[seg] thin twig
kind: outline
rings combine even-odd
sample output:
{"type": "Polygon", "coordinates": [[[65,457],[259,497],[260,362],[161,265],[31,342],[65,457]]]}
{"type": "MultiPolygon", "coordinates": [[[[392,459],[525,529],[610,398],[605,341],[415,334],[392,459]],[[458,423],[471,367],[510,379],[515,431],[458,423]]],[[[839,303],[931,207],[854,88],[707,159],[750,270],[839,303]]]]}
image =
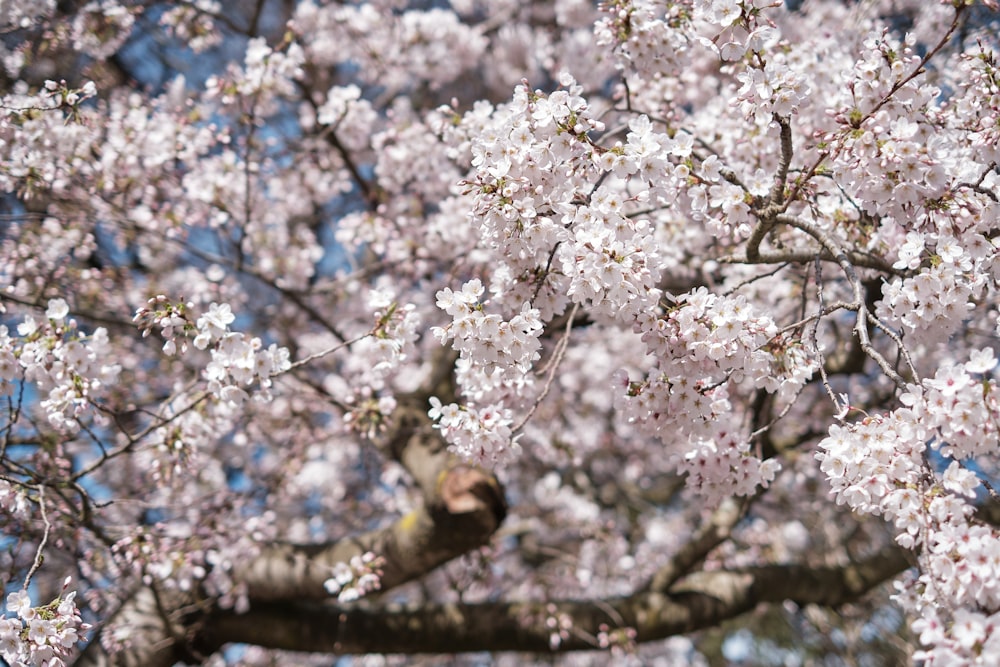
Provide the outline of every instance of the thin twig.
{"type": "Polygon", "coordinates": [[[352,339],[337,344],[330,348],[313,354],[291,364],[288,369],[283,372],[288,372],[324,357],[341,349],[352,345],[375,334],[374,329],[352,339]]]}
{"type": "Polygon", "coordinates": [[[43,534],[36,551],[33,563],[26,576],[24,581],[23,590],[27,590],[33,576],[42,564],[44,558],[43,553],[46,546],[49,535],[51,529],[51,525],[48,519],[45,507],[44,488],[44,484],[38,484],[37,488],[38,492],[38,502],[44,526],[43,534]]]}
{"type": "Polygon", "coordinates": [[[557,370],[565,354],[572,329],[574,320],[579,304],[575,304],[569,315],[564,333],[558,342],[549,363],[547,378],[542,390],[527,413],[522,419],[512,430],[512,434],[518,433],[527,423],[550,391],[557,370]]]}
{"type": "Polygon", "coordinates": [[[905,381],[892,367],[882,354],[875,349],[871,342],[867,326],[868,312],[863,286],[849,258],[832,237],[823,230],[809,222],[794,216],[782,214],[775,217],[776,222],[789,225],[803,231],[814,239],[835,258],[847,278],[859,307],[854,329],[864,352],[875,361],[885,374],[900,388],[905,386],[905,381]]]}
{"type": "Polygon", "coordinates": [[[815,277],[818,307],[818,312],[811,331],[810,339],[816,356],[822,384],[839,412],[844,407],[839,404],[838,396],[830,384],[828,375],[825,366],[826,361],[818,341],[818,328],[820,320],[825,314],[822,274],[822,264],[817,256],[815,267],[815,277]]]}
{"type": "Polygon", "coordinates": [[[779,414],[774,417],[771,421],[752,432],[748,437],[748,441],[752,441],[759,437],[768,431],[787,415],[790,411],[792,407],[796,405],[799,397],[805,389],[806,384],[803,384],[795,391],[795,395],[786,404],[779,414]]]}
{"type": "MultiPolygon", "coordinates": [[[[210,392],[206,391],[195,397],[189,404],[170,416],[150,425],[134,436],[130,435],[123,429],[121,431],[127,440],[123,445],[103,455],[88,466],[75,473],[71,478],[71,482],[76,482],[90,474],[110,460],[129,452],[138,443],[153,432],[168,425],[196,407],[210,396],[210,392]]],[[[97,404],[93,404],[104,412],[109,412],[97,404]]],[[[174,399],[171,399],[168,404],[174,399]]]]}

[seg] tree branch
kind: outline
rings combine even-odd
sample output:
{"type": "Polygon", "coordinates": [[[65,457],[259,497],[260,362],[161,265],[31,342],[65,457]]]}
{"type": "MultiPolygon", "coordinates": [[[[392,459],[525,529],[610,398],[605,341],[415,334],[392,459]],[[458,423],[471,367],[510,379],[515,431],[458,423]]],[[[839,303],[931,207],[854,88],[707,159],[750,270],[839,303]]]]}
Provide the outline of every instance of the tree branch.
{"type": "MultiPolygon", "coordinates": [[[[408,469],[423,492],[424,503],[385,528],[325,544],[273,544],[265,546],[259,555],[233,571],[234,582],[247,588],[252,613],[267,613],[267,609],[331,599],[323,585],[333,574],[335,565],[370,551],[383,558],[381,586],[384,591],[424,575],[445,562],[486,544],[505,517],[507,508],[502,489],[492,473],[465,464],[449,453],[439,433],[431,428],[426,412],[404,398],[383,446],[408,469]]],[[[77,665],[133,665],[147,667],[167,667],[207,642],[201,634],[206,625],[206,613],[226,617],[227,611],[206,611],[215,604],[210,600],[199,600],[196,594],[171,596],[169,604],[151,604],[158,598],[156,589],[144,585],[124,603],[114,620],[138,629],[140,639],[112,656],[94,639],[77,665]]],[[[236,619],[252,617],[234,613],[236,619]]]]}
{"type": "Polygon", "coordinates": [[[385,558],[380,579],[383,591],[419,577],[450,560],[486,544],[504,517],[506,510],[499,487],[494,478],[481,470],[455,463],[440,473],[435,497],[385,528],[328,544],[279,544],[266,547],[259,556],[233,574],[236,580],[248,586],[251,608],[261,601],[284,600],[321,600],[330,598],[323,583],[332,576],[335,564],[349,562],[351,558],[369,551],[385,558]]]}
{"type": "Polygon", "coordinates": [[[729,571],[701,572],[681,580],[667,594],[648,592],[604,600],[570,600],[551,602],[498,602],[409,606],[395,605],[373,608],[362,605],[346,607],[290,602],[257,605],[245,616],[222,610],[208,617],[203,635],[213,650],[231,642],[249,643],[272,648],[346,654],[376,651],[382,653],[448,653],[478,651],[508,651],[551,653],[550,630],[542,619],[563,614],[572,620],[571,634],[557,645],[556,651],[595,650],[594,638],[603,627],[634,627],[638,643],[656,640],[705,628],[750,611],[761,603],[792,602],[836,607],[855,599],[909,567],[904,550],[891,547],[860,562],[840,568],[813,568],[803,565],[777,565],[729,571]]]}

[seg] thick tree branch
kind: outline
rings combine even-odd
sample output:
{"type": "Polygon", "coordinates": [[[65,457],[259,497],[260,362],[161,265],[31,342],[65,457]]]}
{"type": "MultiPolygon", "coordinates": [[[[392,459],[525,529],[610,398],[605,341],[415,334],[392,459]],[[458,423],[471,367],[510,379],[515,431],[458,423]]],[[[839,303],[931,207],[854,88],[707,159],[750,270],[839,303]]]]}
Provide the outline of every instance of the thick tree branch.
{"type": "MultiPolygon", "coordinates": [[[[323,583],[332,576],[334,566],[370,550],[384,559],[380,581],[384,591],[426,574],[443,563],[486,544],[507,514],[502,489],[493,474],[464,464],[448,452],[438,432],[430,428],[429,417],[405,398],[383,446],[410,471],[424,495],[424,503],[385,528],[325,544],[274,544],[265,546],[260,554],[234,570],[233,580],[247,587],[251,610],[329,599],[323,583]]],[[[93,641],[78,665],[168,666],[191,654],[191,647],[206,643],[199,635],[206,626],[202,613],[213,601],[198,601],[194,594],[170,597],[169,602],[157,601],[156,590],[145,585],[124,603],[115,620],[140,629],[141,640],[112,657],[93,641]]],[[[251,618],[237,613],[236,618],[251,618]]]]}
{"type": "Polygon", "coordinates": [[[793,155],[793,148],[791,126],[788,118],[773,113],[773,120],[780,126],[781,154],[777,171],[765,205],[761,204],[755,206],[755,214],[759,219],[746,244],[746,255],[749,261],[756,262],[760,256],[759,247],[766,235],[776,226],[776,216],[787,208],[784,192],[788,171],[793,155]]]}
{"type": "MultiPolygon", "coordinates": [[[[746,256],[730,255],[721,257],[718,261],[728,264],[777,264],[790,263],[805,264],[815,261],[817,257],[823,261],[836,263],[839,259],[824,249],[796,249],[794,250],[759,251],[753,260],[746,256]]],[[[896,269],[888,262],[881,258],[855,251],[845,251],[846,256],[855,267],[873,269],[893,275],[907,275],[906,271],[896,269]]]]}
{"type": "Polygon", "coordinates": [[[117,638],[102,637],[100,629],[76,663],[76,667],[170,667],[178,661],[191,656],[187,648],[189,636],[184,622],[190,606],[196,608],[193,596],[174,593],[165,594],[152,586],[142,585],[137,588],[110,619],[119,627],[128,628],[128,634],[121,646],[115,646],[117,638]]]}
{"type": "Polygon", "coordinates": [[[486,544],[499,525],[505,513],[502,496],[494,478],[483,471],[463,465],[453,465],[440,473],[440,481],[434,498],[383,529],[323,545],[305,545],[285,544],[268,546],[260,556],[235,572],[235,579],[247,585],[252,606],[262,600],[321,600],[329,597],[322,584],[332,576],[335,564],[348,562],[352,557],[371,551],[385,559],[381,581],[382,589],[389,589],[423,575],[449,560],[486,544]]]}
{"type": "Polygon", "coordinates": [[[573,631],[555,650],[595,650],[594,638],[604,625],[611,628],[630,627],[636,630],[636,642],[651,641],[712,626],[753,609],[759,604],[793,601],[801,605],[812,604],[835,607],[855,599],[909,567],[904,550],[891,547],[860,562],[841,568],[813,568],[802,565],[777,565],[730,571],[701,572],[678,581],[668,594],[649,592],[605,600],[572,600],[549,602],[499,602],[410,606],[392,605],[373,609],[362,605],[348,608],[317,604],[291,602],[257,605],[245,616],[222,610],[208,617],[203,636],[213,650],[231,641],[291,650],[342,653],[447,653],[477,651],[506,651],[551,652],[550,630],[542,620],[548,615],[565,615],[572,619],[573,631]]]}

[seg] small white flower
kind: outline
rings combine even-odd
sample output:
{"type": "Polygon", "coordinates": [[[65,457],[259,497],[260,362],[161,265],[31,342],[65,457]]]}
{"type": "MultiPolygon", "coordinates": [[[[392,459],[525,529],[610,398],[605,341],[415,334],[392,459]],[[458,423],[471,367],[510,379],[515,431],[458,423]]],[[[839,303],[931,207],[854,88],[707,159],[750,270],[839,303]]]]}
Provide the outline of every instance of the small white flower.
{"type": "Polygon", "coordinates": [[[61,298],[51,299],[48,303],[48,307],[46,313],[46,318],[60,323],[69,313],[69,309],[65,300],[61,298]]]}

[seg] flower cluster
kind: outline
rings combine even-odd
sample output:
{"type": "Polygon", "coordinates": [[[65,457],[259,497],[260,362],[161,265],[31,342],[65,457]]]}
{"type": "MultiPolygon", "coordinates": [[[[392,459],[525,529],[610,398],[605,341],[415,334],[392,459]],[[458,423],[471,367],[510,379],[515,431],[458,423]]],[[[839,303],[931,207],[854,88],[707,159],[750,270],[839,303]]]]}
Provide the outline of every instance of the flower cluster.
{"type": "Polygon", "coordinates": [[[93,97],[97,94],[96,84],[92,81],[88,81],[80,88],[70,88],[64,79],[59,81],[47,80],[44,85],[44,91],[42,95],[48,97],[57,103],[59,108],[68,109],[75,113],[81,103],[93,97]]]}
{"type": "Polygon", "coordinates": [[[978,100],[985,99],[994,99],[1000,87],[1000,68],[997,61],[997,53],[985,44],[980,44],[976,51],[964,55],[956,69],[958,74],[953,83],[957,90],[954,108],[962,124],[974,130],[969,141],[971,152],[972,164],[995,164],[1000,162],[1000,107],[997,103],[983,104],[978,100]]]}
{"type": "MultiPolygon", "coordinates": [[[[957,609],[949,616],[930,604],[918,605],[910,602],[918,597],[905,590],[894,597],[904,608],[921,613],[913,623],[913,629],[919,636],[920,643],[928,649],[914,652],[913,659],[931,667],[942,665],[969,665],[986,664],[981,656],[992,656],[1000,652],[1000,633],[993,631],[1000,623],[1000,613],[987,614],[967,609],[957,609]]],[[[926,580],[909,585],[914,588],[926,586],[926,580]]]]}
{"type": "Polygon", "coordinates": [[[723,61],[742,61],[745,68],[735,74],[740,87],[731,103],[737,106],[745,118],[754,118],[759,122],[769,122],[773,114],[787,117],[794,113],[807,101],[810,91],[805,75],[787,62],[778,42],[780,36],[773,23],[764,16],[763,11],[781,4],[772,0],[698,0],[694,5],[694,16],[709,23],[718,32],[710,39],[702,39],[701,43],[718,52],[723,61]],[[749,52],[753,58],[746,57],[749,52]]]}
{"type": "Polygon", "coordinates": [[[85,5],[72,23],[70,32],[74,49],[84,53],[95,59],[104,59],[114,53],[123,45],[130,35],[135,22],[136,8],[126,6],[115,0],[92,0],[85,5]]]}
{"type": "Polygon", "coordinates": [[[691,439],[684,455],[673,457],[679,473],[685,474],[687,487],[693,489],[711,505],[716,505],[724,499],[733,495],[746,497],[755,494],[759,487],[767,487],[774,479],[781,466],[774,458],[762,460],[754,454],[750,443],[723,428],[709,438],[700,437],[691,439]]]}
{"type": "Polygon", "coordinates": [[[407,350],[412,347],[418,336],[417,330],[420,322],[420,318],[413,304],[399,304],[388,291],[374,290],[370,297],[370,304],[376,308],[374,315],[376,322],[374,337],[381,352],[381,359],[373,366],[376,372],[386,373],[395,368],[406,358],[407,350]]]}
{"type": "Polygon", "coordinates": [[[801,347],[783,342],[771,317],[756,312],[742,296],[721,297],[700,288],[676,298],[661,317],[650,311],[637,318],[635,328],[656,364],[643,382],[632,382],[624,369],[618,373],[617,382],[622,391],[616,394],[615,403],[624,418],[672,447],[678,470],[688,474],[687,483],[714,501],[734,492],[740,495],[752,495],[757,485],[768,485],[779,468],[774,460],[762,461],[753,454],[750,444],[738,435],[731,422],[730,386],[763,389],[789,398],[811,377],[815,364],[801,347]]]}
{"type": "Polygon", "coordinates": [[[608,47],[613,51],[619,68],[631,68],[644,77],[654,78],[666,73],[677,74],[683,66],[685,54],[689,47],[690,37],[685,29],[689,24],[685,3],[666,3],[667,9],[665,14],[661,13],[661,4],[645,0],[616,0],[601,4],[604,14],[595,25],[594,34],[597,45],[608,47]]]}
{"type": "Polygon", "coordinates": [[[197,53],[201,53],[221,42],[221,32],[217,30],[213,17],[219,15],[222,9],[221,3],[216,0],[195,0],[194,2],[170,8],[163,12],[160,18],[160,24],[167,28],[167,32],[197,53]]]}
{"type": "Polygon", "coordinates": [[[604,124],[592,117],[579,85],[568,75],[561,76],[562,88],[547,95],[522,85],[516,89],[512,104],[472,143],[476,216],[480,231],[502,257],[503,265],[494,274],[491,290],[511,309],[527,299],[546,319],[565,308],[568,299],[586,306],[597,317],[627,322],[657,302],[661,260],[654,227],[648,220],[631,215],[637,203],[648,202],[653,183],[661,183],[669,155],[681,153],[684,143],[653,131],[651,122],[644,116],[632,120],[626,144],[618,143],[608,149],[595,143],[589,133],[602,131],[604,124]],[[636,187],[633,196],[623,196],[620,179],[631,179],[636,187]],[[581,201],[579,191],[591,193],[581,201]],[[611,184],[601,183],[612,175],[611,184]]]}
{"type": "Polygon", "coordinates": [[[79,418],[88,411],[93,401],[102,395],[107,388],[117,383],[121,365],[112,362],[111,345],[106,328],[98,328],[88,335],[77,331],[77,322],[69,317],[69,309],[65,300],[60,298],[50,300],[43,319],[37,320],[30,314],[16,327],[21,339],[11,337],[5,325],[0,328],[0,396],[13,390],[12,382],[22,372],[24,381],[33,382],[44,397],[41,402],[50,425],[63,432],[75,432],[79,427],[79,418]]]}
{"type": "Polygon", "coordinates": [[[995,381],[977,378],[997,365],[991,349],[974,351],[966,364],[942,368],[921,386],[913,386],[901,398],[904,406],[885,415],[872,415],[848,426],[832,425],[827,438],[820,443],[821,469],[828,477],[838,502],[847,504],[857,511],[884,516],[895,524],[899,531],[897,541],[911,548],[927,540],[928,513],[937,525],[965,521],[972,508],[963,498],[974,497],[980,483],[976,475],[958,463],[988,453],[1000,435],[997,425],[1000,418],[1000,394],[995,381]],[[951,464],[934,476],[938,490],[927,506],[925,487],[928,483],[925,455],[927,443],[951,464]]]}
{"type": "MultiPolygon", "coordinates": [[[[935,265],[910,277],[898,278],[882,284],[883,298],[878,304],[876,314],[887,323],[901,325],[904,332],[914,340],[927,344],[944,342],[953,334],[974,308],[973,298],[981,292],[985,282],[982,272],[971,272],[973,260],[966,248],[953,239],[940,239],[934,257],[935,265]]],[[[924,242],[924,234],[910,233],[907,237],[907,243],[902,246],[897,264],[913,264],[920,256],[924,242]]],[[[983,247],[993,247],[984,242],[983,247]]]]}
{"type": "Polygon", "coordinates": [[[369,295],[369,305],[374,311],[374,324],[371,335],[361,339],[352,345],[352,355],[347,367],[356,373],[357,381],[365,386],[370,398],[372,392],[382,391],[387,383],[387,379],[400,368],[414,348],[414,343],[417,339],[420,318],[413,304],[401,304],[397,302],[391,289],[373,289],[369,295]]]}
{"type": "Polygon", "coordinates": [[[975,507],[970,503],[982,485],[975,471],[964,464],[992,453],[1000,436],[1000,392],[995,379],[987,375],[998,363],[992,349],[973,350],[967,363],[940,368],[935,375],[901,396],[902,407],[884,415],[869,415],[853,425],[832,426],[817,455],[839,503],[846,503],[859,512],[880,515],[895,524],[897,542],[906,547],[920,550],[921,573],[913,580],[902,583],[898,601],[918,619],[913,626],[927,650],[928,664],[946,664],[949,656],[957,662],[973,659],[987,644],[1000,647],[1000,633],[996,632],[1000,599],[1000,535],[995,528],[970,521],[975,507]],[[941,461],[930,467],[927,445],[941,461]]]}
{"type": "Polygon", "coordinates": [[[194,510],[187,508],[169,521],[137,526],[130,535],[117,541],[112,548],[116,564],[126,571],[123,576],[132,576],[148,585],[153,584],[166,590],[189,592],[198,590],[217,598],[221,607],[243,612],[248,608],[246,583],[233,576],[238,565],[256,557],[265,541],[274,538],[273,518],[267,514],[249,517],[231,514],[230,508],[205,506],[194,510]]]}
{"type": "Polygon", "coordinates": [[[275,343],[265,348],[258,337],[249,338],[239,332],[227,332],[216,344],[211,351],[212,359],[206,367],[204,374],[210,391],[221,399],[230,403],[237,404],[247,399],[249,394],[239,385],[246,386],[258,382],[261,389],[255,396],[267,401],[270,396],[268,390],[272,383],[272,377],[288,370],[291,366],[287,348],[279,348],[275,343]]]}
{"type": "Polygon", "coordinates": [[[426,82],[435,87],[452,81],[462,73],[469,63],[477,62],[486,47],[486,41],[478,31],[460,22],[454,12],[438,9],[385,13],[370,3],[319,6],[313,2],[298,3],[291,27],[302,34],[302,40],[314,65],[335,66],[350,61],[362,76],[374,76],[368,83],[380,85],[390,90],[411,85],[416,81],[426,82]]]}
{"type": "Polygon", "coordinates": [[[902,44],[887,33],[865,40],[863,58],[855,64],[856,81],[851,96],[834,115],[839,127],[826,133],[824,142],[836,155],[831,165],[836,182],[859,203],[867,213],[906,223],[909,228],[923,228],[938,216],[919,210],[920,205],[937,200],[948,193],[949,172],[954,172],[963,149],[948,140],[941,134],[939,118],[933,114],[911,111],[926,108],[940,95],[940,88],[910,77],[921,60],[915,51],[912,35],[902,44]]]}
{"type": "Polygon", "coordinates": [[[333,576],[324,582],[324,587],[330,595],[336,595],[339,602],[351,602],[380,589],[381,585],[380,579],[385,560],[371,552],[367,552],[352,557],[348,563],[338,562],[333,568],[333,576]]]}
{"type": "Polygon", "coordinates": [[[27,28],[36,21],[51,14],[56,8],[56,0],[11,0],[6,2],[0,15],[0,24],[5,28],[27,28]]]}
{"type": "MultiPolygon", "coordinates": [[[[4,159],[0,161],[0,184],[5,190],[21,192],[28,199],[44,193],[60,192],[70,187],[72,169],[68,163],[75,159],[76,151],[84,148],[95,135],[86,122],[88,115],[84,102],[96,95],[96,85],[90,80],[80,87],[70,87],[65,80],[46,80],[42,89],[31,93],[27,87],[15,87],[13,91],[0,97],[0,134],[5,146],[4,159]],[[51,146],[52,132],[58,132],[64,137],[57,150],[51,146]]],[[[73,227],[46,215],[41,227],[46,230],[58,226],[73,227]]],[[[33,248],[38,255],[47,255],[46,248],[33,248]]],[[[31,227],[27,221],[19,221],[18,227],[31,227]]],[[[0,272],[9,273],[12,267],[2,266],[0,272]]],[[[17,252],[12,257],[19,257],[23,253],[17,252]]]]}
{"type": "MultiPolygon", "coordinates": [[[[190,313],[193,303],[172,303],[162,294],[150,299],[146,306],[138,309],[133,320],[146,337],[156,326],[166,341],[163,351],[170,356],[178,352],[177,336],[187,337],[193,335],[192,345],[199,350],[209,349],[211,356],[204,373],[210,391],[224,401],[237,404],[249,397],[242,387],[258,382],[261,389],[260,398],[267,399],[272,377],[288,370],[291,366],[288,350],[273,344],[266,348],[258,337],[248,338],[244,333],[231,331],[229,325],[236,319],[229,304],[211,303],[209,310],[193,321],[190,313]]],[[[187,350],[187,341],[182,339],[179,349],[182,354],[187,350]]]]}
{"type": "Polygon", "coordinates": [[[624,627],[612,628],[606,624],[602,623],[599,627],[599,631],[597,635],[597,642],[599,647],[603,649],[609,649],[614,657],[621,657],[627,654],[635,654],[638,648],[636,640],[638,634],[635,628],[629,627],[624,627]]]}
{"type": "Polygon", "coordinates": [[[231,66],[228,75],[224,78],[212,75],[206,82],[206,91],[209,97],[219,97],[223,104],[232,104],[244,98],[252,98],[255,102],[255,113],[268,116],[274,109],[278,98],[294,93],[294,80],[302,75],[301,66],[305,59],[302,47],[293,42],[285,42],[280,49],[271,49],[263,36],[249,40],[243,68],[231,66]]]}
{"type": "Polygon", "coordinates": [[[516,460],[520,454],[521,449],[512,431],[513,422],[511,411],[501,405],[492,404],[480,407],[452,403],[444,406],[438,397],[431,397],[430,402],[432,406],[428,413],[431,419],[437,422],[435,426],[440,429],[451,450],[460,456],[481,465],[501,467],[516,460]]]}
{"type": "Polygon", "coordinates": [[[571,616],[563,612],[558,612],[555,604],[549,603],[546,607],[546,612],[544,623],[549,633],[549,645],[551,650],[557,650],[562,642],[569,639],[574,626],[573,620],[571,616]]]}
{"type": "Polygon", "coordinates": [[[0,509],[10,515],[22,517],[27,517],[29,505],[27,497],[22,488],[16,486],[5,480],[0,479],[0,509]]]}
{"type": "MultiPolygon", "coordinates": [[[[195,332],[195,326],[191,321],[188,312],[194,305],[190,302],[183,302],[173,303],[164,295],[158,295],[149,299],[146,305],[137,310],[132,320],[144,337],[148,337],[155,327],[159,328],[160,335],[166,340],[163,346],[163,353],[172,356],[179,351],[183,353],[187,351],[187,344],[186,337],[195,332]],[[182,337],[179,349],[177,342],[178,337],[182,337]]],[[[223,327],[232,321],[230,318],[223,327]]]]}
{"type": "Polygon", "coordinates": [[[328,91],[326,101],[317,110],[316,121],[321,124],[331,126],[344,146],[353,150],[361,149],[367,144],[376,120],[376,114],[370,102],[362,97],[360,87],[353,85],[332,88],[328,91]]]}
{"type": "Polygon", "coordinates": [[[827,438],[820,443],[821,453],[817,455],[821,463],[821,470],[826,474],[838,503],[848,505],[856,511],[882,515],[903,531],[897,539],[905,544],[913,545],[920,540],[923,523],[922,508],[923,497],[919,486],[923,473],[923,443],[915,429],[917,421],[909,410],[898,410],[888,415],[874,415],[850,426],[832,425],[827,438]]]}
{"type": "Polygon", "coordinates": [[[963,364],[945,366],[939,369],[933,378],[925,380],[923,386],[914,388],[900,399],[914,411],[915,416],[928,431],[936,436],[931,446],[939,449],[943,455],[955,460],[967,460],[992,453],[1000,434],[1000,392],[995,379],[986,375],[996,366],[997,360],[991,348],[970,351],[969,361],[963,364]]]}
{"type": "MultiPolygon", "coordinates": [[[[501,471],[521,523],[490,574],[514,577],[507,594],[627,596],[677,554],[720,498],[768,493],[702,565],[709,569],[836,560],[895,542],[914,551],[921,572],[901,587],[900,602],[915,618],[928,663],[991,661],[1000,653],[1000,537],[977,504],[996,469],[1000,398],[994,351],[971,349],[999,331],[1000,73],[983,1],[567,0],[296,2],[284,37],[260,15],[261,38],[239,38],[240,58],[188,80],[157,81],[156,67],[133,68],[141,86],[102,76],[104,90],[42,79],[52,62],[140,56],[154,44],[182,60],[213,44],[232,55],[231,11],[221,0],[189,0],[150,14],[128,0],[13,2],[0,2],[0,64],[11,83],[0,101],[0,189],[7,194],[0,245],[0,394],[6,407],[0,513],[23,544],[57,543],[94,586],[77,594],[96,616],[135,583],[171,592],[161,601],[243,607],[248,589],[235,562],[268,554],[271,540],[313,541],[368,530],[379,512],[403,511],[415,500],[406,458],[382,456],[370,446],[414,400],[423,400],[446,452],[501,471]],[[68,311],[109,322],[150,285],[191,301],[154,297],[135,313],[136,331],[81,331],[68,311]],[[31,480],[74,492],[32,516],[31,480]],[[697,503],[672,502],[677,474],[699,498],[697,503]],[[821,503],[815,481],[829,478],[832,498],[821,503]],[[143,38],[122,44],[142,17],[143,38]],[[823,393],[850,392],[831,409],[823,393]],[[843,550],[813,560],[807,548],[843,550]]],[[[545,599],[520,613],[558,651],[584,636],[597,647],[629,650],[637,636],[629,628],[583,627],[545,599]]],[[[0,624],[0,645],[12,664],[31,641],[49,646],[47,619],[21,592],[0,624]]],[[[366,553],[321,573],[331,600],[346,603],[378,587],[382,560],[366,553]]],[[[38,568],[37,589],[59,588],[58,562],[38,568]]],[[[20,568],[18,550],[0,554],[0,583],[20,568]]],[[[129,605],[119,636],[139,638],[134,627],[143,605],[129,605]]],[[[497,589],[478,578],[462,597],[490,600],[497,589]]],[[[692,663],[690,649],[656,648],[658,658],[692,663]]],[[[198,634],[184,617],[176,638],[198,634]]],[[[172,637],[142,639],[156,650],[172,637]]]]}
{"type": "Polygon", "coordinates": [[[595,315],[630,323],[637,316],[655,306],[660,293],[655,284],[659,278],[659,251],[649,221],[644,219],[635,220],[622,214],[620,198],[603,188],[595,193],[589,206],[581,206],[574,211],[572,219],[572,249],[560,255],[563,273],[571,278],[566,293],[576,302],[586,305],[595,315]]]}
{"type": "Polygon", "coordinates": [[[694,378],[702,377],[720,381],[726,374],[737,373],[752,380],[756,386],[768,387],[771,391],[777,389],[772,373],[775,357],[766,346],[777,335],[777,327],[770,316],[759,312],[748,303],[745,297],[738,295],[725,297],[711,293],[705,288],[697,288],[690,292],[670,299],[672,303],[662,318],[649,311],[638,319],[635,329],[641,335],[649,353],[659,360],[661,371],[667,375],[694,378]]]}
{"type": "Polygon", "coordinates": [[[465,282],[461,291],[455,292],[446,287],[437,293],[437,306],[453,317],[453,321],[445,327],[434,327],[432,331],[442,344],[450,340],[463,359],[480,366],[484,374],[496,384],[520,381],[539,357],[540,344],[539,337],[543,329],[538,310],[531,307],[527,302],[523,304],[521,310],[509,320],[505,320],[499,315],[485,312],[479,300],[485,290],[479,278],[465,282]]]}
{"type": "Polygon", "coordinates": [[[540,358],[542,324],[538,311],[526,302],[509,321],[494,313],[487,313],[479,300],[485,290],[479,278],[465,283],[458,293],[446,287],[437,293],[437,305],[452,317],[453,321],[445,327],[434,327],[432,331],[442,344],[451,340],[460,357],[457,369],[457,380],[470,403],[463,406],[455,404],[443,405],[437,397],[431,399],[432,408],[429,413],[453,450],[462,456],[480,462],[502,465],[515,459],[521,448],[513,440],[511,412],[502,404],[503,390],[512,388],[515,393],[534,382],[529,374],[534,362],[540,358]]]}
{"type": "Polygon", "coordinates": [[[351,396],[344,400],[349,409],[344,416],[344,424],[348,431],[359,433],[370,439],[374,439],[378,433],[385,432],[392,414],[398,405],[394,397],[386,395],[380,396],[374,396],[369,389],[358,396],[351,396]]]}
{"type": "Polygon", "coordinates": [[[1000,574],[1000,532],[988,526],[971,524],[957,516],[943,514],[931,508],[931,536],[927,552],[921,559],[921,573],[897,583],[896,601],[915,618],[913,628],[925,649],[915,653],[915,658],[924,660],[927,665],[966,665],[987,664],[982,657],[994,655],[1000,650],[1000,593],[997,589],[997,578],[1000,574]]]}
{"type": "MultiPolygon", "coordinates": [[[[567,229],[575,214],[578,190],[591,188],[601,176],[601,168],[593,158],[594,148],[586,134],[603,129],[603,124],[594,118],[581,94],[582,90],[570,76],[564,75],[561,80],[563,87],[547,95],[524,85],[517,86],[511,106],[496,112],[491,122],[471,142],[472,163],[476,177],[468,182],[475,199],[475,223],[482,239],[493,247],[502,259],[502,273],[494,277],[493,291],[512,309],[529,300],[546,320],[565,307],[568,278],[551,269],[575,262],[571,247],[566,245],[567,229]]],[[[470,123],[475,124],[481,111],[473,109],[470,123]]],[[[588,228],[580,246],[591,240],[588,228]]]]}
{"type": "Polygon", "coordinates": [[[22,590],[9,593],[6,600],[6,611],[14,617],[0,618],[0,655],[9,665],[43,665],[47,667],[64,667],[83,634],[90,629],[89,624],[84,623],[76,606],[76,592],[65,592],[72,580],[68,576],[64,581],[62,591],[58,597],[45,605],[33,606],[28,591],[22,590]]]}
{"type": "Polygon", "coordinates": [[[786,117],[797,111],[800,105],[808,100],[810,89],[806,82],[804,75],[789,67],[776,58],[772,58],[761,68],[746,69],[737,76],[742,85],[735,100],[744,115],[761,119],[769,119],[773,113],[786,117]]]}

